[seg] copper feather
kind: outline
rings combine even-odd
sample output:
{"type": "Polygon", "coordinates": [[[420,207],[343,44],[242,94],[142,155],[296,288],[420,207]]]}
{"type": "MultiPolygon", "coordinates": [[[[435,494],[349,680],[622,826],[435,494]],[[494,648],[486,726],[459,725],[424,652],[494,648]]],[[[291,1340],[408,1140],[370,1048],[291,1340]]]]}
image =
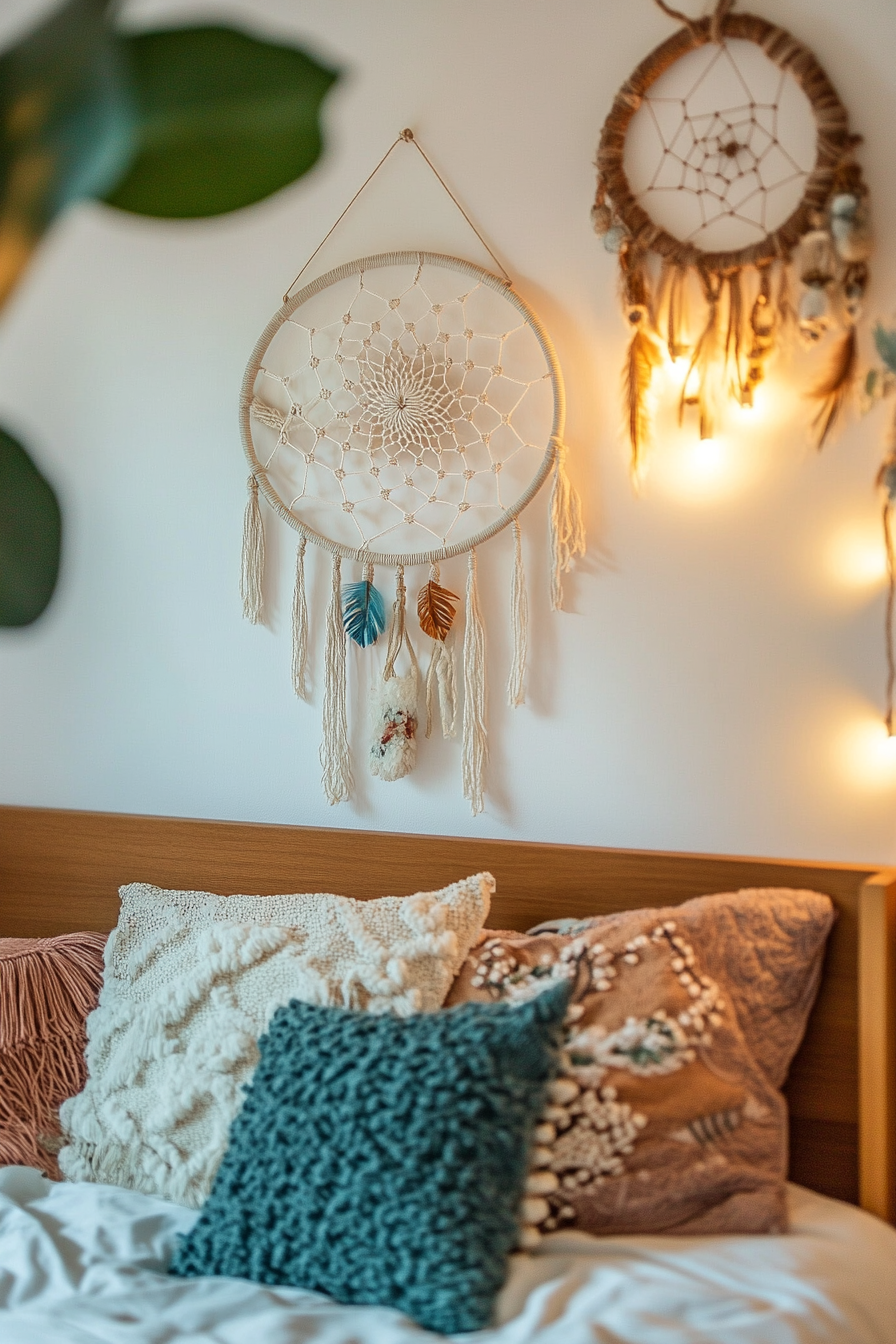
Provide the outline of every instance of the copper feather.
{"type": "Polygon", "coordinates": [[[432,579],[422,587],[418,595],[417,608],[420,625],[425,634],[438,641],[444,641],[451,629],[456,612],[457,595],[442,587],[432,579]]]}

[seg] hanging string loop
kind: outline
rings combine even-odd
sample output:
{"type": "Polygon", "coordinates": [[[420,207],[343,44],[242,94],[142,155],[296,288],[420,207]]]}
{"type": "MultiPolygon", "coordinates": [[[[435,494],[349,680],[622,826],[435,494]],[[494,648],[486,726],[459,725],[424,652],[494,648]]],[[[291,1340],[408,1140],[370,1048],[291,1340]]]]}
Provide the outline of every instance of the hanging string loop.
{"type": "Polygon", "coordinates": [[[331,237],[370,183],[400,144],[412,144],[464,219],[497,268],[504,282],[508,287],[512,287],[512,279],[469,215],[421,146],[410,128],[404,128],[355,193],[335,222],[314,250],[293,280],[283,296],[283,303],[287,303],[296,284],[331,237]]]}

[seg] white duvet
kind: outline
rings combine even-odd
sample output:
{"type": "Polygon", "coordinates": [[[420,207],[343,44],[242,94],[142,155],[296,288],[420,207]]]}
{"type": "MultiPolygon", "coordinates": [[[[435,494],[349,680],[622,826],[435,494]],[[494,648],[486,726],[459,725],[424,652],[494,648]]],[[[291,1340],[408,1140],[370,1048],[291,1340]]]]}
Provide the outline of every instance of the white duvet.
{"type": "MultiPolygon", "coordinates": [[[[547,1237],[536,1255],[515,1257],[500,1304],[498,1327],[472,1337],[484,1344],[722,1344],[892,1344],[896,1341],[896,1231],[865,1213],[797,1187],[790,1187],[793,1232],[776,1237],[617,1237],[602,1239],[563,1232],[547,1237]]],[[[0,1173],[0,1342],[6,1344],[341,1344],[420,1344],[424,1332],[392,1309],[340,1307],[322,1296],[298,1290],[265,1288],[240,1279],[171,1279],[163,1273],[177,1233],[190,1229],[196,1213],[139,1193],[94,1184],[54,1184],[27,1168],[1,1168],[0,1173]]]]}

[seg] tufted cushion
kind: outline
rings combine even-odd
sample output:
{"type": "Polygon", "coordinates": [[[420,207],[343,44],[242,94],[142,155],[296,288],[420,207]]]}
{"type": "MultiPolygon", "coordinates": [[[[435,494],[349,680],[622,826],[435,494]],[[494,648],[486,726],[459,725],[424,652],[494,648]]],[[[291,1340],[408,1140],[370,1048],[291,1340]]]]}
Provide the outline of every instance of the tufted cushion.
{"type": "Polygon", "coordinates": [[[277,1012],[261,1045],[261,1059],[211,1194],[197,1222],[176,1253],[171,1272],[181,1275],[221,1274],[318,1290],[344,1303],[395,1305],[428,1329],[450,1333],[486,1327],[517,1236],[531,1134],[554,1070],[569,986],[558,985],[521,1007],[473,1004],[448,1012],[400,1020],[293,1002],[277,1012]]]}
{"type": "Polygon", "coordinates": [[[541,1232],[570,1227],[593,1233],[746,1233],[786,1231],[787,1115],[780,1088],[803,1033],[818,985],[825,942],[835,915],[829,897],[806,891],[765,889],[696,898],[674,908],[637,910],[586,920],[543,925],[527,934],[487,933],[468,958],[446,1002],[520,1001],[557,978],[575,984],[560,1078],[539,1127],[524,1246],[536,1246],[541,1232]]]}
{"type": "Polygon", "coordinates": [[[118,1184],[197,1208],[206,1196],[227,1142],[227,1133],[258,1059],[257,1041],[276,1009],[294,998],[399,1015],[438,1009],[487,912],[494,883],[489,874],[481,874],[437,891],[363,902],[329,894],[259,897],[173,891],[137,884],[122,889],[120,920],[107,945],[100,1007],[88,1018],[88,1084],[60,1112],[67,1141],[58,1158],[66,1178],[118,1184]]]}

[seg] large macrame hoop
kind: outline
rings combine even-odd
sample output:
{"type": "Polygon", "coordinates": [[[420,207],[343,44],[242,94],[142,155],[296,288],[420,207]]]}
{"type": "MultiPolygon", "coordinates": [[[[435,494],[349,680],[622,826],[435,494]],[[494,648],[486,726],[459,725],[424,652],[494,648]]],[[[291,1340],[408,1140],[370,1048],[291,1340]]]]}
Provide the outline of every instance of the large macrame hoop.
{"type": "MultiPolygon", "coordinates": [[[[309,696],[309,606],[306,595],[305,562],[308,541],[332,556],[332,590],[326,617],[322,763],[324,792],[331,804],[350,798],[354,785],[347,714],[347,644],[351,640],[364,649],[386,635],[385,667],[372,695],[371,773],[385,781],[400,778],[412,768],[416,757],[420,668],[407,627],[406,568],[429,566],[429,577],[416,596],[420,629],[431,647],[424,681],[426,738],[432,731],[437,703],[444,737],[454,737],[460,681],[462,688],[462,789],[475,815],[483,810],[487,754],[485,632],[477,588],[478,547],[510,526],[514,538],[510,609],[513,650],[506,699],[513,708],[524,703],[528,634],[528,607],[519,516],[551,475],[553,479],[549,511],[551,607],[562,607],[562,577],[585,547],[580,503],[565,470],[563,381],[552,343],[535,313],[513,290],[506,272],[500,277],[471,262],[438,253],[405,250],[365,256],[328,271],[285,300],[258,339],[244,375],[239,402],[241,437],[250,472],[244,525],[241,587],[244,615],[255,624],[263,620],[264,527],[258,495],[299,535],[292,609],[294,690],[301,699],[309,696]],[[311,369],[322,365],[313,344],[320,329],[294,319],[303,307],[353,277],[358,285],[355,299],[366,292],[387,309],[368,322],[354,315],[353,301],[323,331],[342,325],[331,357],[344,381],[331,390],[320,382],[311,404],[348,394],[352,409],[341,405],[342,437],[310,418],[289,392],[290,410],[285,413],[259,395],[259,382],[272,377],[285,396],[294,376],[265,367],[265,358],[288,322],[308,336],[311,369]],[[416,522],[442,544],[388,551],[373,544],[393,528],[364,531],[354,510],[377,502],[376,493],[349,500],[343,481],[366,473],[345,468],[348,456],[361,454],[383,500],[395,505],[379,454],[392,470],[406,453],[423,472],[464,484],[461,501],[418,489],[412,471],[403,481],[431,505],[457,513],[480,506],[500,513],[472,534],[451,541],[452,525],[439,530],[399,504],[406,542],[416,522]],[[458,273],[464,290],[444,304],[428,297],[424,317],[401,324],[402,294],[386,299],[367,283],[371,273],[388,273],[409,267],[415,277],[402,293],[415,292],[427,268],[458,273]],[[492,456],[498,434],[475,426],[475,412],[491,409],[497,423],[509,427],[525,398],[544,383],[538,432],[531,437],[512,429],[508,461],[522,448],[528,455],[506,489],[519,494],[509,505],[498,483],[507,473],[504,449],[492,456]],[[342,509],[351,514],[363,544],[351,545],[323,531],[316,510],[340,504],[305,491],[311,462],[340,481],[342,509]],[[305,482],[288,503],[270,477],[277,449],[259,454],[253,424],[304,462],[305,482]],[[461,598],[440,585],[440,564],[462,554],[468,555],[460,677],[456,672],[453,624],[461,598]],[[510,328],[475,332],[467,305],[480,290],[493,292],[515,312],[510,328]],[[513,376],[501,354],[520,331],[531,333],[538,372],[513,376]],[[459,363],[464,371],[513,384],[516,400],[499,413],[490,381],[475,394],[448,372],[459,363]],[[341,454],[335,467],[289,437],[297,416],[300,432],[330,444],[325,452],[341,454]],[[390,617],[374,579],[376,567],[395,570],[395,595],[390,617]],[[477,504],[467,499],[468,482],[480,474],[494,479],[494,496],[477,504]],[[498,358],[483,365],[471,354],[470,343],[478,337],[497,344],[498,358]],[[460,334],[442,326],[442,312],[460,306],[465,319],[460,334]],[[343,583],[344,561],[361,565],[361,580],[343,583]],[[394,327],[387,338],[384,324],[395,321],[408,336],[412,353],[405,351],[394,327]],[[488,447],[488,460],[476,467],[467,455],[478,445],[488,447]],[[450,352],[451,340],[468,343],[460,362],[450,352]],[[418,334],[417,322],[437,324],[428,341],[418,334]],[[357,326],[367,327],[370,339],[345,335],[357,326]],[[463,468],[445,466],[445,454],[459,456],[463,468]],[[395,666],[404,649],[409,667],[404,675],[395,666]],[[304,501],[315,522],[302,515],[296,501],[304,501]],[[464,421],[475,440],[458,437],[464,421]],[[542,453],[542,432],[551,421],[542,453]],[[444,354],[434,357],[435,341],[444,354]]],[[[404,130],[325,237],[324,244],[389,155],[403,142],[416,148],[501,270],[500,263],[409,130],[404,130]]]]}
{"type": "Polygon", "coordinates": [[[252,477],[273,509],[283,520],[317,546],[341,558],[385,567],[433,565],[473,550],[508,527],[533,499],[559,462],[565,421],[565,397],[562,377],[552,343],[536,314],[505,281],[476,264],[442,254],[419,251],[401,251],[373,255],[348,262],[320,276],[288,299],[262,332],[247,366],[240,394],[240,425],[243,446],[252,477]],[[409,553],[373,551],[368,548],[353,548],[322,535],[307,524],[279,497],[256,453],[252,437],[251,412],[257,378],[269,346],[285,322],[312,297],[346,278],[379,268],[406,264],[435,266],[461,272],[497,292],[514,307],[534,333],[548,366],[554,402],[552,430],[542,463],[528,487],[497,519],[464,542],[409,553]]]}
{"type": "MultiPolygon", "coordinates": [[[[689,361],[679,400],[679,423],[689,405],[698,408],[701,439],[713,436],[721,400],[730,396],[749,407],[769,360],[789,328],[795,328],[807,345],[821,341],[832,328],[841,334],[826,371],[809,393],[816,406],[812,427],[819,448],[838,423],[853,387],[857,364],[856,327],[868,281],[867,259],[870,253],[867,190],[853,155],[860,138],[850,134],[847,111],[811,50],[785,30],[757,16],[731,14],[734,0],[719,0],[713,15],[694,20],[660,0],[657,6],[684,26],[654,50],[620,88],[604,125],[597,154],[598,181],[592,219],[608,250],[619,253],[623,313],[633,334],[624,370],[625,407],[633,478],[637,485],[643,475],[651,435],[650,396],[654,372],[666,356],[689,361]],[[753,43],[781,73],[791,75],[808,100],[816,124],[815,161],[806,171],[802,198],[786,219],[755,242],[726,251],[704,249],[689,238],[678,238],[652,218],[633,189],[625,168],[626,139],[632,122],[661,76],[679,61],[711,43],[721,47],[735,39],[753,43]],[[704,318],[691,340],[680,339],[691,275],[699,289],[704,318]],[[801,288],[798,304],[791,304],[788,267],[795,259],[801,288]]],[[[733,137],[723,152],[734,155],[747,148],[733,137]]]]}

